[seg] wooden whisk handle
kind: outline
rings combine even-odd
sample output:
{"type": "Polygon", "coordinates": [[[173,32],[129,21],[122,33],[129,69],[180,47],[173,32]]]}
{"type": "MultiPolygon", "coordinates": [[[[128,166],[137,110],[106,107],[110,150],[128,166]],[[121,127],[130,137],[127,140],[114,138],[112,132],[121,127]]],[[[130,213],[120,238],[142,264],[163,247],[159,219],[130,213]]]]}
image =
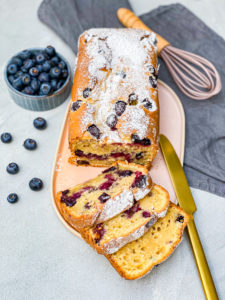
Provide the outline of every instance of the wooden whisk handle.
{"type": "MultiPolygon", "coordinates": [[[[124,8],[119,8],[117,12],[117,16],[119,20],[125,27],[132,28],[137,28],[153,32],[153,31],[142,22],[131,10],[124,8]]],[[[167,41],[167,40],[160,36],[161,35],[156,34],[157,40],[157,47],[158,55],[160,55],[160,53],[162,50],[162,49],[171,44],[167,41]]]]}

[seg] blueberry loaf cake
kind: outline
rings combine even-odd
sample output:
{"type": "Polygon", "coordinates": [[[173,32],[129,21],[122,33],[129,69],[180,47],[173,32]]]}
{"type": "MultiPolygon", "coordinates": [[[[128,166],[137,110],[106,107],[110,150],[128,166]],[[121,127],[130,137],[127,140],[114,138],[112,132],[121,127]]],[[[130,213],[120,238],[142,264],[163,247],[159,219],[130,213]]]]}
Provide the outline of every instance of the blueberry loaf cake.
{"type": "Polygon", "coordinates": [[[158,133],[159,113],[157,83],[158,72],[155,39],[155,35],[146,31],[138,29],[90,29],[81,35],[79,41],[79,50],[77,64],[72,92],[72,101],[69,119],[69,143],[71,152],[70,163],[87,166],[106,167],[119,160],[140,164],[149,167],[158,150],[158,133]]]}
{"type": "Polygon", "coordinates": [[[81,232],[82,237],[94,248],[101,254],[112,254],[128,243],[139,238],[156,222],[159,217],[165,216],[169,205],[169,195],[167,191],[160,186],[154,185],[150,193],[142,199],[137,202],[130,208],[120,214],[109,220],[98,224],[90,228],[85,228],[81,232]]]}
{"type": "Polygon", "coordinates": [[[73,188],[57,193],[57,204],[60,211],[65,220],[78,231],[83,227],[93,226],[91,225],[105,221],[111,218],[125,210],[129,209],[134,203],[142,198],[150,192],[152,186],[152,182],[146,167],[124,162],[117,162],[111,167],[105,170],[95,178],[78,185],[73,188]]]}
{"type": "Polygon", "coordinates": [[[131,280],[141,277],[152,270],[153,267],[159,264],[168,258],[182,240],[183,231],[187,224],[190,216],[179,207],[171,203],[168,210],[167,214],[164,218],[160,219],[140,238],[126,245],[118,251],[107,256],[110,262],[122,277],[131,280]]]}

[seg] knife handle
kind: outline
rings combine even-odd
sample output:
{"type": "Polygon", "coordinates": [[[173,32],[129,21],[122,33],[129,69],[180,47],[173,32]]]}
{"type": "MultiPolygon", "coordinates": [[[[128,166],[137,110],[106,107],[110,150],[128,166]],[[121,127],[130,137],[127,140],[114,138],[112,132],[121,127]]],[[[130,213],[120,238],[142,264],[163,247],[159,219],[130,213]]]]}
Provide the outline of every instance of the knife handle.
{"type": "Polygon", "coordinates": [[[219,299],[217,293],[210,271],[204,252],[195,224],[193,219],[191,219],[188,224],[187,227],[191,243],[194,256],[198,270],[202,284],[206,298],[208,300],[217,300],[219,299]]]}

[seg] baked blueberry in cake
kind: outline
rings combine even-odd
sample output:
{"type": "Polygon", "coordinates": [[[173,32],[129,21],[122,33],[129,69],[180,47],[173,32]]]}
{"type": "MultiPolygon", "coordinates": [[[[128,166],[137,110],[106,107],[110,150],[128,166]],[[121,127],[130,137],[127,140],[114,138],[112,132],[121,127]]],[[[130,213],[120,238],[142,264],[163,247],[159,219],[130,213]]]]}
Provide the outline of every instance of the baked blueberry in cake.
{"type": "Polygon", "coordinates": [[[152,185],[151,179],[149,175],[146,167],[124,162],[118,162],[104,171],[95,178],[84,183],[58,193],[57,196],[57,204],[61,213],[66,221],[77,230],[80,231],[80,228],[91,226],[103,222],[128,209],[133,206],[134,203],[142,198],[150,192],[152,185]]]}
{"type": "Polygon", "coordinates": [[[154,34],[138,29],[90,29],[81,35],[79,41],[79,50],[77,64],[72,92],[72,100],[69,127],[69,142],[71,153],[70,162],[79,165],[90,166],[109,166],[114,162],[119,160],[136,163],[150,167],[158,149],[158,130],[159,114],[157,80],[158,67],[154,34]]]}
{"type": "Polygon", "coordinates": [[[89,228],[84,228],[81,232],[82,237],[100,254],[112,254],[128,243],[141,237],[156,222],[159,217],[165,216],[169,205],[169,193],[159,185],[153,185],[151,192],[142,199],[134,203],[133,206],[113,218],[109,220],[89,228]]]}

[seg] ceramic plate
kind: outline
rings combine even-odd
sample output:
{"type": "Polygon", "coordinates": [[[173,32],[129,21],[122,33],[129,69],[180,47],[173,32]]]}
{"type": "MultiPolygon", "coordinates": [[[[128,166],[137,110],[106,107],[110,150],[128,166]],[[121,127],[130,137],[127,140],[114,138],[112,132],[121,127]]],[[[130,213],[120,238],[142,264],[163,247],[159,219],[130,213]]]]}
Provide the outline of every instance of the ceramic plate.
{"type": "MultiPolygon", "coordinates": [[[[56,204],[55,198],[58,191],[63,190],[88,180],[99,174],[104,168],[84,167],[79,167],[69,164],[68,161],[70,154],[68,143],[68,120],[70,105],[69,103],[66,113],[60,137],[53,168],[52,179],[52,193],[53,203],[56,210],[57,214],[66,227],[74,234],[80,237],[80,236],[63,218],[60,213],[56,204]]],[[[160,132],[167,136],[174,147],[182,163],[183,163],[185,134],[185,118],[182,105],[179,99],[172,89],[167,86],[166,84],[159,80],[158,83],[160,110],[160,132]]],[[[161,151],[159,151],[154,161],[151,171],[150,171],[153,182],[163,186],[169,192],[171,201],[176,203],[176,199],[175,194],[161,151]]]]}

